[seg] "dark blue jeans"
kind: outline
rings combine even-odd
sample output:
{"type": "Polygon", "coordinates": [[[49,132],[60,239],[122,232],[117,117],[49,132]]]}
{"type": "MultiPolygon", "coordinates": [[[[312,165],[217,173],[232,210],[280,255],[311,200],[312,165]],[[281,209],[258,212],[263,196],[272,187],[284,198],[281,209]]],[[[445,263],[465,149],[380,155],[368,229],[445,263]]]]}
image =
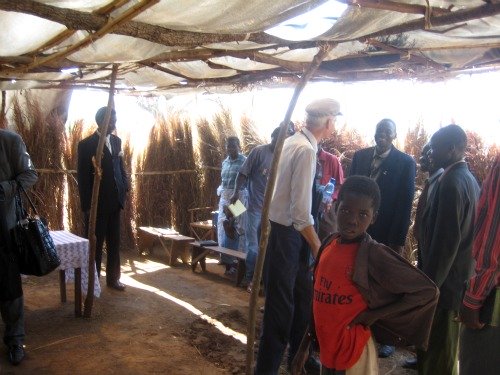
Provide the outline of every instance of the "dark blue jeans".
{"type": "Polygon", "coordinates": [[[312,288],[310,272],[308,265],[310,250],[308,245],[299,232],[291,226],[285,226],[272,222],[266,255],[264,271],[266,298],[263,322],[255,373],[260,375],[277,374],[286,348],[289,343],[288,358],[288,365],[293,360],[310,320],[312,288]]]}

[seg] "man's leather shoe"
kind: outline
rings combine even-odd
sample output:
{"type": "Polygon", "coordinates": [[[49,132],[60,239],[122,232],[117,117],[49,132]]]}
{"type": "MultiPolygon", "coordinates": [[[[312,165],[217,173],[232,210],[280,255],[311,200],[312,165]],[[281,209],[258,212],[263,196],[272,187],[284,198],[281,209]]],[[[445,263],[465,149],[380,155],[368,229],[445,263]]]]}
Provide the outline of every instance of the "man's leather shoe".
{"type": "Polygon", "coordinates": [[[417,369],[417,359],[418,358],[414,357],[405,360],[402,366],[403,368],[412,369],[417,369]]]}
{"type": "Polygon", "coordinates": [[[125,289],[125,285],[119,281],[116,281],[116,282],[108,284],[106,285],[110,288],[120,291],[124,291],[125,289]]]}
{"type": "Polygon", "coordinates": [[[8,349],[8,358],[9,362],[13,365],[18,365],[23,360],[25,356],[25,352],[23,346],[21,345],[10,345],[8,349]]]}
{"type": "Polygon", "coordinates": [[[385,358],[389,357],[395,352],[395,348],[394,346],[386,345],[382,345],[379,350],[378,356],[380,357],[378,358],[385,358]]]}

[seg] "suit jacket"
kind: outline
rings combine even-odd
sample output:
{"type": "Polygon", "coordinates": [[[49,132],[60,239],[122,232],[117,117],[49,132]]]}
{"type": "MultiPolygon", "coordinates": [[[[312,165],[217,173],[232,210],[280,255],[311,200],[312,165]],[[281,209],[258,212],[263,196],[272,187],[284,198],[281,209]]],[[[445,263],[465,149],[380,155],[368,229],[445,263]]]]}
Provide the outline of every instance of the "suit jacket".
{"type": "MultiPolygon", "coordinates": [[[[129,189],[128,178],[124,166],[123,160],[120,154],[121,150],[121,139],[111,133],[110,139],[112,154],[105,144],[101,164],[102,173],[99,192],[98,207],[98,212],[112,212],[124,207],[126,194],[129,189]]],[[[99,140],[99,134],[95,133],[79,142],[78,147],[78,160],[77,175],[79,192],[82,211],[89,211],[91,205],[94,176],[94,170],[92,159],[95,156],[99,140]]]]}
{"type": "MultiPolygon", "coordinates": [[[[393,146],[389,154],[383,161],[380,167],[380,172],[376,181],[380,189],[381,197],[381,202],[377,218],[375,223],[369,227],[368,232],[375,240],[386,245],[404,245],[410,222],[410,217],[415,188],[416,164],[412,157],[398,150],[393,146]]],[[[370,147],[355,152],[351,166],[349,176],[356,175],[370,176],[370,170],[375,148],[376,147],[370,147]]]]}
{"type": "Polygon", "coordinates": [[[18,134],[5,130],[0,129],[0,300],[12,300],[22,295],[21,280],[15,257],[10,231],[17,224],[15,198],[17,192],[17,184],[19,181],[26,190],[37,182],[37,174],[32,163],[23,141],[18,134]]]}
{"type": "Polygon", "coordinates": [[[439,306],[445,309],[458,311],[460,307],[467,281],[472,273],[473,222],[476,204],[479,194],[479,186],[464,161],[454,165],[448,170],[444,172],[429,198],[429,203],[424,211],[418,237],[421,256],[421,270],[432,279],[440,289],[440,295],[439,306]]]}

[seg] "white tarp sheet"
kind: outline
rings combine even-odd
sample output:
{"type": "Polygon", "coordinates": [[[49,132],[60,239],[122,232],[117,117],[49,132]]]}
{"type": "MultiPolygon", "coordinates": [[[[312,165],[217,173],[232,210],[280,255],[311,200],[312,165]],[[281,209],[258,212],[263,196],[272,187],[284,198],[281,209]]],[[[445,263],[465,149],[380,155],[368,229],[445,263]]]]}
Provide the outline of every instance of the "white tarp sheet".
{"type": "MultiPolygon", "coordinates": [[[[0,62],[7,61],[6,65],[0,65],[0,89],[14,89],[45,86],[59,80],[69,79],[73,82],[82,82],[109,76],[109,70],[98,72],[99,64],[104,68],[111,63],[125,64],[127,68],[119,78],[131,85],[146,85],[162,87],[177,85],[185,79],[205,80],[232,77],[241,72],[260,71],[279,68],[279,65],[253,61],[247,53],[241,58],[223,55],[224,50],[236,51],[253,50],[262,54],[268,54],[285,62],[310,62],[318,50],[312,43],[299,47],[284,41],[277,47],[271,44],[259,44],[248,40],[226,42],[202,43],[195,46],[170,46],[130,36],[111,33],[95,40],[92,44],[58,60],[64,68],[73,63],[81,68],[79,74],[70,76],[52,70],[42,73],[23,74],[22,68],[9,72],[9,61],[17,62],[32,58],[34,52],[66,29],[64,25],[31,15],[0,10],[0,22],[3,31],[0,35],[0,62]],[[189,49],[195,53],[197,48],[217,51],[216,56],[197,59],[193,52],[193,58],[161,59],[157,62],[172,73],[147,68],[137,62],[183,51],[189,49]],[[221,67],[208,65],[207,60],[221,67]]],[[[261,32],[325,2],[314,0],[161,0],[132,19],[136,22],[163,27],[170,30],[222,34],[239,34],[248,39],[252,33],[261,32]]],[[[487,51],[500,45],[500,15],[435,28],[429,31],[417,30],[396,35],[393,47],[417,53],[439,64],[459,69],[472,62],[481,61],[487,51]]],[[[345,57],[362,56],[376,50],[371,44],[355,40],[392,26],[396,26],[422,18],[422,14],[408,13],[354,6],[349,6],[341,15],[337,22],[325,34],[315,37],[319,40],[339,42],[331,51],[325,60],[333,60],[345,57]]],[[[38,3],[90,13],[110,4],[112,0],[40,0],[38,3]]],[[[481,0],[435,0],[430,2],[433,7],[456,10],[484,6],[485,2],[481,0]]],[[[73,46],[88,35],[88,31],[80,30],[43,53],[48,54],[63,51],[69,46],[73,46]]],[[[426,2],[421,0],[394,0],[401,3],[425,6],[426,2]]],[[[124,12],[123,7],[111,13],[111,17],[116,17],[124,12]]],[[[127,7],[137,5],[137,1],[128,2],[127,7]]],[[[289,26],[301,29],[304,25],[298,24],[289,26]]],[[[325,18],[334,19],[326,13],[325,18]]]]}

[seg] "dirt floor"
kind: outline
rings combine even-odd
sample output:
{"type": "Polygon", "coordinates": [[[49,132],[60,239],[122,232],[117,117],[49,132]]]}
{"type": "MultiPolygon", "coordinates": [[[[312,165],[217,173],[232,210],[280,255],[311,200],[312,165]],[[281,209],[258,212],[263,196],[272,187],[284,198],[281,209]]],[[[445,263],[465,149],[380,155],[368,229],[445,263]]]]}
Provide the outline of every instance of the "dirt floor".
{"type": "MultiPolygon", "coordinates": [[[[6,349],[0,349],[0,374],[76,374],[245,374],[245,338],[249,295],[244,289],[235,287],[233,280],[223,276],[223,267],[213,260],[207,264],[207,273],[192,272],[188,267],[181,265],[171,268],[159,258],[127,252],[122,255],[122,280],[127,286],[125,293],[107,289],[101,275],[102,295],[94,300],[92,318],[74,318],[73,284],[68,284],[68,302],[60,303],[57,271],[42,278],[28,277],[24,279],[26,330],[26,359],[17,367],[11,366],[6,359],[6,349]]],[[[402,369],[400,365],[409,352],[399,350],[391,359],[380,361],[380,374],[405,375],[415,375],[416,371],[402,369]]],[[[264,299],[260,298],[259,304],[263,305],[264,299]]]]}

